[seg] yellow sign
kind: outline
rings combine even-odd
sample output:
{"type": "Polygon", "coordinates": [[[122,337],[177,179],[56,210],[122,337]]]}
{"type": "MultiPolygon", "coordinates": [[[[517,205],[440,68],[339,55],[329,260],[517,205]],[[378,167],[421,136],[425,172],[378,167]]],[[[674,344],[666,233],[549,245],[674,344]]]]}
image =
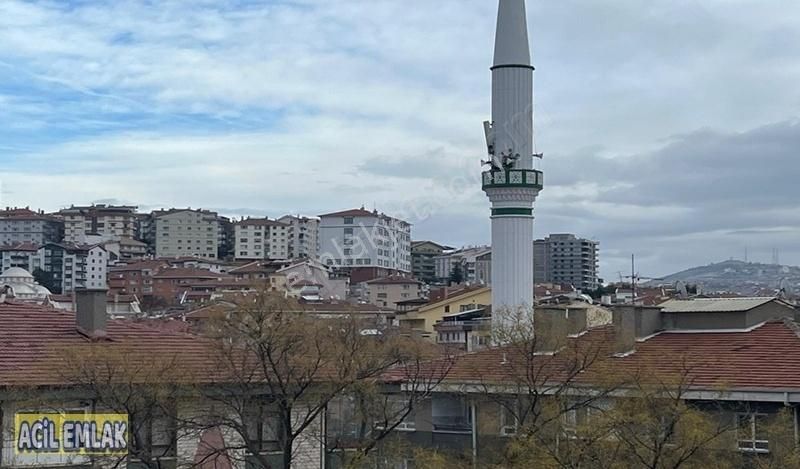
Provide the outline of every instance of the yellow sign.
{"type": "Polygon", "coordinates": [[[15,418],[15,450],[17,454],[65,454],[105,456],[128,454],[129,431],[127,414],[97,413],[16,413],[15,418]]]}

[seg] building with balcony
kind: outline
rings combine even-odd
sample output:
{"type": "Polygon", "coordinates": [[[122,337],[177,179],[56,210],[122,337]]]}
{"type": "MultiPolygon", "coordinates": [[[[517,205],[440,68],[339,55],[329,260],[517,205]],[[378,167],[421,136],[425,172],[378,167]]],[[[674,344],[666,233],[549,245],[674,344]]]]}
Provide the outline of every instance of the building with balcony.
{"type": "Polygon", "coordinates": [[[405,273],[411,273],[411,225],[407,222],[387,215],[376,210],[368,211],[363,208],[320,215],[320,260],[327,265],[339,269],[351,269],[375,267],[405,273]]]}
{"type": "Polygon", "coordinates": [[[267,218],[248,218],[234,223],[234,232],[235,242],[234,255],[237,260],[290,259],[291,225],[267,218]]]}
{"type": "Polygon", "coordinates": [[[62,221],[41,211],[34,211],[27,208],[16,208],[6,207],[5,211],[0,209],[0,245],[11,245],[23,243],[30,243],[41,245],[47,242],[60,242],[63,236],[64,228],[62,221]]]}
{"type": "Polygon", "coordinates": [[[198,257],[212,259],[217,259],[219,245],[222,239],[220,232],[220,219],[216,212],[199,209],[174,209],[154,211],[153,216],[155,231],[155,249],[156,257],[198,257]]]}
{"type": "Polygon", "coordinates": [[[411,248],[412,262],[412,272],[414,277],[423,282],[430,284],[438,283],[442,280],[436,274],[436,263],[435,258],[444,254],[445,251],[449,251],[453,249],[452,247],[441,245],[432,241],[414,241],[411,248]]]}
{"type": "Polygon", "coordinates": [[[279,222],[286,224],[290,226],[289,257],[293,259],[305,258],[312,259],[317,259],[319,256],[319,231],[320,219],[316,217],[311,217],[290,215],[286,215],[278,219],[279,222]]]}
{"type": "Polygon", "coordinates": [[[435,275],[439,283],[450,283],[453,272],[457,269],[461,272],[461,283],[487,285],[491,284],[491,259],[492,249],[488,246],[473,246],[451,251],[446,251],[439,255],[433,258],[435,269],[435,275]]]}
{"type": "Polygon", "coordinates": [[[60,294],[67,294],[81,288],[97,289],[106,288],[107,283],[108,253],[102,245],[78,245],[63,243],[46,243],[37,250],[39,268],[48,276],[48,285],[53,293],[60,294]]]}
{"type": "Polygon", "coordinates": [[[579,238],[572,234],[552,234],[545,238],[534,241],[534,283],[550,283],[571,285],[578,289],[585,291],[596,289],[599,285],[599,242],[587,239],[579,238]]]}
{"type": "Polygon", "coordinates": [[[79,244],[117,240],[124,238],[134,239],[137,234],[137,223],[138,219],[136,206],[119,206],[100,204],[88,206],[73,206],[59,211],[55,215],[64,221],[64,239],[65,243],[79,244]]]}

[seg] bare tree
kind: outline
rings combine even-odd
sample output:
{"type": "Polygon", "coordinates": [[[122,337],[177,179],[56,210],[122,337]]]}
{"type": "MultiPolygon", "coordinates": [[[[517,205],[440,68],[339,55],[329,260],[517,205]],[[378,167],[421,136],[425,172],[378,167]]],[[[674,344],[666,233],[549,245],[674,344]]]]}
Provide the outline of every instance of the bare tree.
{"type": "Polygon", "coordinates": [[[338,319],[320,319],[302,311],[302,307],[290,299],[265,293],[207,325],[204,332],[215,344],[215,367],[223,372],[213,386],[199,388],[203,397],[213,404],[201,419],[189,423],[199,428],[214,426],[225,427],[232,435],[216,452],[223,452],[231,458],[244,457],[264,468],[282,467],[289,468],[297,458],[303,458],[303,448],[314,443],[318,453],[319,444],[330,436],[324,427],[327,408],[344,398],[357,402],[360,430],[348,441],[336,437],[327,445],[333,448],[346,448],[354,459],[361,460],[371,453],[413,409],[415,402],[426,394],[436,381],[436,374],[406,382],[399,401],[385,396],[386,384],[382,377],[390,371],[421,377],[422,364],[433,358],[434,350],[409,338],[387,332],[380,334],[367,333],[364,323],[354,315],[344,314],[338,319]]]}

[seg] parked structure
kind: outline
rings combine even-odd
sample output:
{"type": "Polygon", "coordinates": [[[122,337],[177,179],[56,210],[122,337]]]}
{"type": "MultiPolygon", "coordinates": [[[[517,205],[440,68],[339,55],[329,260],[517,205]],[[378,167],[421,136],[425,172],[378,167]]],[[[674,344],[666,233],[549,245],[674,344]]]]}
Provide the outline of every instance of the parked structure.
{"type": "Polygon", "coordinates": [[[388,216],[375,210],[371,212],[362,208],[320,215],[320,259],[327,265],[341,269],[347,269],[363,267],[378,267],[406,273],[411,273],[411,226],[408,222],[388,216]]]}
{"type": "Polygon", "coordinates": [[[534,241],[534,282],[539,283],[557,283],[571,285],[584,291],[595,290],[599,285],[599,242],[587,239],[579,238],[572,234],[552,234],[548,237],[534,241]]]}
{"type": "Polygon", "coordinates": [[[192,256],[213,259],[218,258],[218,250],[221,239],[220,228],[220,221],[217,213],[206,210],[196,209],[172,209],[153,212],[155,231],[155,247],[156,257],[179,257],[192,256]]]}

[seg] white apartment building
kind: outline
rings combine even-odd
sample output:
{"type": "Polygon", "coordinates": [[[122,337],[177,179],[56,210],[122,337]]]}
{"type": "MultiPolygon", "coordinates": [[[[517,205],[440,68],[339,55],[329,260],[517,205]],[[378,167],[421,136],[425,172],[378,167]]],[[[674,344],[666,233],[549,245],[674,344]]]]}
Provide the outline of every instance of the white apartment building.
{"type": "Polygon", "coordinates": [[[137,233],[137,206],[117,206],[100,204],[88,206],[73,206],[59,211],[55,214],[64,221],[64,242],[78,244],[85,243],[90,239],[104,241],[118,240],[124,238],[133,239],[137,233]]]}
{"type": "Polygon", "coordinates": [[[54,217],[46,215],[40,211],[34,211],[27,208],[16,208],[6,207],[5,211],[0,209],[0,245],[10,245],[22,243],[31,243],[40,245],[49,242],[60,242],[63,232],[63,225],[61,221],[54,217]]]}
{"type": "Polygon", "coordinates": [[[237,260],[290,259],[290,233],[292,226],[284,223],[266,218],[248,218],[234,223],[234,255],[237,260]]]}
{"type": "Polygon", "coordinates": [[[335,267],[380,267],[405,272],[411,272],[411,226],[408,222],[374,211],[368,211],[363,208],[321,215],[319,232],[320,244],[320,259],[324,264],[335,267]]]}
{"type": "Polygon", "coordinates": [[[320,219],[316,217],[286,215],[278,219],[279,222],[287,224],[291,226],[290,235],[291,237],[289,245],[289,257],[293,259],[300,258],[317,259],[319,256],[319,233],[320,219]]]}
{"type": "Polygon", "coordinates": [[[14,267],[24,269],[31,273],[40,268],[39,261],[37,254],[38,246],[31,243],[20,243],[14,245],[0,246],[0,273],[14,267]]]}
{"type": "Polygon", "coordinates": [[[482,284],[487,285],[491,283],[491,254],[492,250],[490,246],[475,246],[449,251],[445,251],[442,255],[434,257],[435,270],[435,274],[439,282],[446,283],[448,282],[453,271],[457,265],[460,267],[462,275],[462,281],[471,284],[482,284]]]}
{"type": "Polygon", "coordinates": [[[108,256],[106,251],[102,245],[75,245],[56,243],[48,243],[38,249],[37,254],[37,263],[40,268],[50,275],[55,286],[60,286],[60,290],[52,293],[67,294],[72,292],[77,288],[106,288],[108,256]]]}
{"type": "Polygon", "coordinates": [[[153,218],[155,226],[155,251],[157,257],[198,257],[212,259],[216,259],[218,254],[218,244],[220,240],[220,227],[217,213],[200,209],[174,209],[154,211],[153,218]]]}

